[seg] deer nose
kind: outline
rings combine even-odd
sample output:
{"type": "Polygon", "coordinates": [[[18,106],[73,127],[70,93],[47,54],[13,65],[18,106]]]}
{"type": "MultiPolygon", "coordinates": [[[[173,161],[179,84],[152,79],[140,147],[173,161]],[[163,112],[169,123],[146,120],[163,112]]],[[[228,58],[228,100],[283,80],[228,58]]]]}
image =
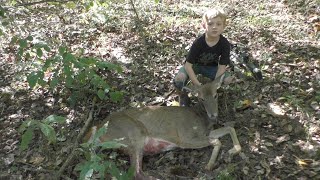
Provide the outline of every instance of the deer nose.
{"type": "Polygon", "coordinates": [[[213,120],[217,119],[218,114],[216,113],[212,114],[208,113],[207,114],[209,118],[209,119],[213,120]]]}

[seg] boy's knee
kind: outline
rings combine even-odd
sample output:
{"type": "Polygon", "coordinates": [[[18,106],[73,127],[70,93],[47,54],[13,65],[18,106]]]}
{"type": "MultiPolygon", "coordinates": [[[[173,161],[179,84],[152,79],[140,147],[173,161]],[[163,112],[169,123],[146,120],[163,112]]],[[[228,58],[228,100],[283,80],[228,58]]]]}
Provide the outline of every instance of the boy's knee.
{"type": "Polygon", "coordinates": [[[184,83],[180,81],[174,81],[174,83],[173,83],[175,87],[176,88],[181,91],[184,85],[184,83]]]}
{"type": "Polygon", "coordinates": [[[179,90],[181,90],[185,84],[186,79],[187,79],[186,75],[185,75],[182,73],[178,73],[174,79],[174,82],[173,83],[175,87],[179,90]]]}

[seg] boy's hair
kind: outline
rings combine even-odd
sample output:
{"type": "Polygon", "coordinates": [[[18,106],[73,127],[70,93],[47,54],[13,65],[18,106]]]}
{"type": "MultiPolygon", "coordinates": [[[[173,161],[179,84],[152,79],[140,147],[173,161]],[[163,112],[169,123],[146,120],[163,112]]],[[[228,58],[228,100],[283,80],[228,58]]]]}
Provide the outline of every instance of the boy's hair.
{"type": "Polygon", "coordinates": [[[218,17],[222,18],[224,25],[226,25],[226,23],[227,15],[223,9],[219,8],[213,8],[205,12],[202,19],[202,23],[207,23],[207,22],[209,19],[218,17]]]}

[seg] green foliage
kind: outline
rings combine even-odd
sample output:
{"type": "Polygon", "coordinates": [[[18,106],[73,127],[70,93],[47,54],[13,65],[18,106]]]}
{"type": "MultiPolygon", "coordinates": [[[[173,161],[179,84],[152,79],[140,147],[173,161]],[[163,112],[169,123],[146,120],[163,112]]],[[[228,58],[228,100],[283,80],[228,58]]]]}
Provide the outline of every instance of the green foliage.
{"type": "Polygon", "coordinates": [[[5,27],[6,26],[10,23],[9,22],[7,18],[6,19],[6,14],[5,10],[1,5],[0,7],[0,36],[4,35],[5,27]]]}
{"type": "Polygon", "coordinates": [[[19,133],[23,133],[22,138],[22,140],[20,146],[20,150],[22,151],[27,149],[34,135],[34,130],[39,129],[41,130],[42,134],[46,137],[50,144],[51,143],[56,143],[56,133],[53,127],[53,124],[57,123],[61,124],[65,122],[67,120],[63,117],[54,115],[51,115],[47,117],[47,118],[40,121],[31,119],[24,122],[23,123],[19,128],[19,133]]]}
{"type": "Polygon", "coordinates": [[[46,57],[53,50],[44,42],[32,44],[33,36],[29,36],[23,40],[16,37],[12,38],[11,43],[19,46],[17,55],[18,59],[27,61],[32,57],[37,60],[33,64],[35,70],[31,72],[27,75],[27,80],[31,89],[39,85],[45,88],[49,88],[51,91],[56,92],[61,88],[67,94],[69,94],[68,99],[73,106],[78,101],[92,94],[97,95],[101,100],[105,100],[109,99],[114,102],[122,101],[123,93],[112,89],[103,76],[98,73],[100,71],[105,71],[109,72],[114,71],[118,73],[122,73],[122,68],[115,64],[99,60],[99,59],[91,57],[79,57],[69,52],[67,47],[61,46],[58,48],[57,53],[50,57],[46,57]]]}
{"type": "Polygon", "coordinates": [[[319,102],[320,102],[320,92],[318,90],[316,93],[315,100],[319,102]]]}
{"type": "Polygon", "coordinates": [[[118,169],[114,162],[107,160],[104,159],[102,153],[96,153],[95,150],[100,148],[100,152],[105,149],[114,149],[122,147],[123,147],[127,146],[116,141],[112,141],[100,142],[99,139],[101,136],[107,132],[107,123],[105,126],[101,128],[94,134],[92,139],[88,142],[81,144],[85,153],[86,157],[88,157],[86,161],[78,164],[75,169],[80,172],[80,179],[89,179],[93,176],[94,172],[98,173],[100,177],[100,179],[106,179],[105,175],[108,174],[115,178],[119,180],[126,180],[133,179],[134,172],[132,168],[129,169],[128,172],[123,172],[118,169]]]}
{"type": "Polygon", "coordinates": [[[234,180],[236,179],[233,174],[235,170],[234,165],[229,165],[227,168],[219,172],[218,177],[217,175],[217,180],[234,180]]]}

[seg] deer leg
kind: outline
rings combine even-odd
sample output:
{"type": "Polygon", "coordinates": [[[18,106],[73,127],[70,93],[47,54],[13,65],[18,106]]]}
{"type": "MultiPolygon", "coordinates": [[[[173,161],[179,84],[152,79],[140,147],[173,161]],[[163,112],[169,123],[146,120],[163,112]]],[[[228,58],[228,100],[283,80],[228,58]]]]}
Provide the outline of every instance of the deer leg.
{"type": "Polygon", "coordinates": [[[212,153],[211,157],[207,166],[206,165],[206,169],[210,170],[212,169],[215,162],[218,154],[221,147],[221,143],[218,138],[219,138],[227,134],[230,134],[231,137],[233,142],[234,147],[228,151],[229,155],[232,156],[235,154],[239,153],[241,151],[241,147],[238,139],[234,128],[232,127],[225,127],[221,128],[211,131],[209,135],[210,143],[215,146],[212,153]]]}
{"type": "Polygon", "coordinates": [[[131,165],[135,170],[135,178],[136,180],[140,180],[144,179],[144,177],[142,173],[142,164],[143,154],[141,150],[140,151],[135,149],[135,150],[132,151],[130,155],[130,161],[131,165]]]}
{"type": "Polygon", "coordinates": [[[205,169],[210,170],[212,170],[214,165],[215,165],[216,160],[221,147],[221,141],[220,143],[219,139],[213,139],[211,140],[210,141],[210,145],[211,143],[214,147],[214,149],[213,150],[209,161],[205,168],[205,169]]]}
{"type": "Polygon", "coordinates": [[[241,147],[238,139],[237,136],[235,129],[232,127],[228,127],[230,126],[226,127],[225,127],[214,130],[210,132],[209,137],[211,139],[216,139],[221,137],[227,134],[230,134],[231,137],[233,142],[234,147],[230,150],[228,151],[230,155],[232,155],[240,152],[241,151],[241,147]]]}

